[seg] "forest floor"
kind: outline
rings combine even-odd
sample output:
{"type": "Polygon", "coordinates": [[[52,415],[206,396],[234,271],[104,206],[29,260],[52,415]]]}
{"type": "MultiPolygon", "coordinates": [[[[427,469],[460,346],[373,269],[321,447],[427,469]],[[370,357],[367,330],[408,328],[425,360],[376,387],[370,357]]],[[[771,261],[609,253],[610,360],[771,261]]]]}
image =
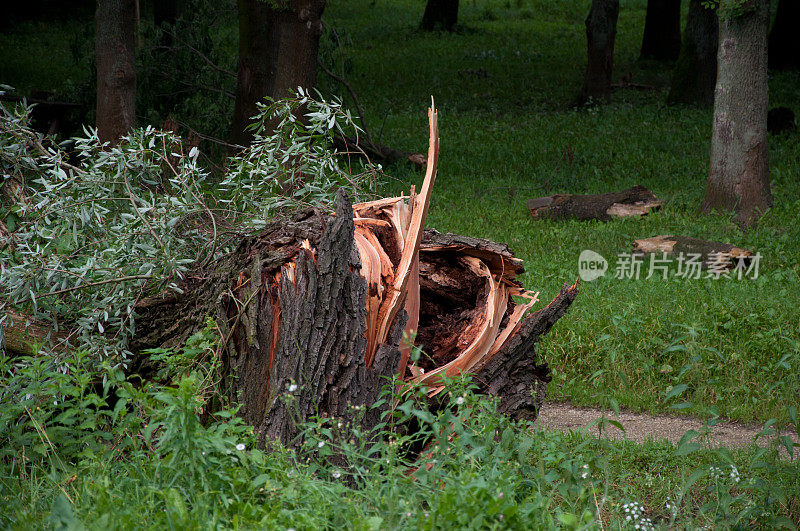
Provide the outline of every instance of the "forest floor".
{"type": "MultiPolygon", "coordinates": [[[[539,429],[569,431],[577,431],[611,439],[625,439],[640,443],[651,441],[665,440],[677,446],[685,434],[691,430],[702,432],[707,427],[709,431],[705,442],[711,447],[746,448],[754,444],[764,448],[774,444],[776,437],[787,436],[796,443],[800,443],[798,435],[789,431],[775,431],[759,436],[763,429],[734,422],[722,421],[712,425],[699,418],[686,416],[653,415],[626,411],[615,412],[597,408],[577,407],[569,403],[547,402],[540,411],[535,427],[539,429]],[[624,431],[612,425],[603,424],[603,419],[610,419],[621,423],[624,431]]],[[[800,457],[800,447],[794,447],[793,457],[800,457]]],[[[781,455],[788,457],[786,449],[780,448],[781,455]]]]}

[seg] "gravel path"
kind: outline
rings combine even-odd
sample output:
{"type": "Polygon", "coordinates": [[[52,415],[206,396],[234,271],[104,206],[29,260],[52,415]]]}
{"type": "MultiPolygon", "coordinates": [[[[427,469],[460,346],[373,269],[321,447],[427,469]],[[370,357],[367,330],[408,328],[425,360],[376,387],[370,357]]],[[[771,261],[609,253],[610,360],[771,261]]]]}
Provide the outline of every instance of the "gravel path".
{"type": "MultiPolygon", "coordinates": [[[[704,421],[691,417],[656,416],[623,411],[617,416],[611,411],[605,411],[606,417],[620,422],[625,429],[624,433],[612,425],[607,425],[602,435],[612,439],[624,438],[638,442],[643,442],[649,439],[659,440],[667,440],[675,445],[689,429],[700,430],[704,421]]],[[[569,404],[548,402],[543,406],[535,426],[547,429],[586,431],[600,435],[597,425],[593,423],[601,418],[602,413],[600,409],[575,407],[569,404]]],[[[712,428],[711,441],[712,446],[723,446],[731,448],[741,448],[750,445],[762,428],[745,426],[734,422],[721,422],[712,428]]],[[[770,445],[777,435],[761,437],[756,441],[759,446],[765,447],[770,445]]],[[[800,442],[796,433],[787,432],[780,433],[791,436],[796,443],[800,442]]],[[[793,458],[800,458],[800,448],[794,447],[793,458]]],[[[782,448],[782,454],[786,455],[786,451],[782,448]]]]}

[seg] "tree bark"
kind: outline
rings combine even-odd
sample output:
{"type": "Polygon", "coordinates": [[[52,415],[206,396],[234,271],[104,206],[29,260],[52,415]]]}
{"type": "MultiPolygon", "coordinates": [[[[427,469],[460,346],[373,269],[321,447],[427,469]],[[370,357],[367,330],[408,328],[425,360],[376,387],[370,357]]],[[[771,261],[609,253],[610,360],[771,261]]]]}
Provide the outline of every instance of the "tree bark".
{"type": "Polygon", "coordinates": [[[298,88],[311,89],[316,82],[318,46],[322,30],[321,17],[327,0],[280,0],[276,3],[257,0],[238,0],[239,18],[239,61],[236,96],[232,126],[231,140],[234,144],[245,145],[252,139],[252,133],[246,130],[253,116],[258,113],[257,104],[268,96],[274,99],[285,97],[298,88]]]}
{"type": "Polygon", "coordinates": [[[134,0],[98,0],[96,12],[96,36],[97,96],[96,123],[100,139],[113,145],[135,125],[136,72],[135,67],[135,29],[136,16],[134,0]]]}
{"type": "Polygon", "coordinates": [[[775,20],[769,38],[769,67],[775,69],[800,69],[800,33],[798,33],[796,25],[800,22],[800,0],[779,0],[775,20]]]}
{"type": "Polygon", "coordinates": [[[699,261],[703,267],[717,267],[721,264],[725,264],[727,268],[731,269],[737,266],[749,266],[753,258],[753,252],[727,243],[703,240],[695,238],[677,235],[661,235],[649,238],[634,240],[633,249],[633,254],[640,254],[645,255],[652,254],[683,255],[687,258],[691,255],[697,255],[699,261]]]}
{"type": "Polygon", "coordinates": [[[717,71],[718,21],[716,11],[702,5],[702,0],[690,0],[689,9],[679,57],[673,74],[670,92],[668,96],[668,103],[678,103],[697,104],[710,107],[714,101],[714,88],[716,83],[717,71]]]}
{"type": "Polygon", "coordinates": [[[680,19],[681,0],[648,0],[644,32],[640,56],[641,59],[653,59],[661,61],[671,61],[678,58],[681,46],[680,19]]]}
{"type": "MultiPolygon", "coordinates": [[[[222,336],[223,394],[241,406],[239,414],[256,429],[262,444],[273,438],[291,446],[299,433],[297,425],[313,415],[351,419],[358,413],[352,406],[368,406],[360,423],[366,429],[378,423],[382,409],[371,409],[388,379],[397,374],[401,359],[401,340],[408,315],[402,309],[392,321],[386,341],[379,345],[371,364],[365,363],[368,285],[360,273],[362,265],[355,243],[353,209],[342,194],[334,217],[310,210],[289,219],[273,220],[260,234],[243,240],[236,251],[194,275],[182,287],[183,293],[144,301],[138,306],[137,336],[132,347],[137,353],[147,348],[179,346],[211,316],[215,318],[222,336]]],[[[427,230],[419,252],[421,301],[418,336],[431,353],[440,353],[461,324],[455,317],[477,311],[473,306],[483,293],[481,286],[462,264],[477,259],[512,276],[523,270],[505,246],[488,241],[427,230]],[[439,326],[445,318],[453,321],[453,328],[439,326]]],[[[474,371],[482,392],[500,396],[500,411],[521,418],[534,419],[543,399],[550,372],[534,353],[534,343],[564,314],[578,292],[576,286],[565,287],[549,305],[523,319],[503,346],[474,371]]],[[[138,356],[133,370],[145,376],[153,373],[146,356],[138,356]]],[[[510,299],[505,318],[517,306],[510,299]]]]}
{"type": "MultiPolygon", "coordinates": [[[[718,56],[718,75],[714,106],[713,134],[708,183],[702,210],[706,212],[713,210],[734,211],[737,224],[748,225],[755,223],[762,213],[772,205],[769,174],[767,135],[768,94],[767,73],[767,34],[769,18],[769,0],[752,1],[752,9],[733,18],[726,18],[720,22],[720,42],[718,56]]],[[[734,0],[723,0],[719,9],[727,8],[734,0]]]]}
{"type": "Polygon", "coordinates": [[[609,102],[611,93],[611,79],[613,67],[613,57],[617,23],[619,11],[619,0],[593,0],[589,14],[585,22],[588,52],[588,60],[584,83],[576,103],[580,105],[590,102],[609,102]]]}
{"type": "Polygon", "coordinates": [[[662,203],[651,191],[642,186],[636,186],[623,191],[589,195],[569,194],[558,194],[550,196],[531,199],[526,203],[533,218],[537,220],[541,219],[558,220],[575,219],[580,221],[593,220],[608,221],[614,218],[635,217],[645,215],[651,211],[660,207],[662,203]]]}
{"type": "Polygon", "coordinates": [[[457,23],[459,6],[459,0],[428,0],[426,6],[420,26],[421,30],[432,31],[439,29],[447,31],[453,31],[457,23]]]}

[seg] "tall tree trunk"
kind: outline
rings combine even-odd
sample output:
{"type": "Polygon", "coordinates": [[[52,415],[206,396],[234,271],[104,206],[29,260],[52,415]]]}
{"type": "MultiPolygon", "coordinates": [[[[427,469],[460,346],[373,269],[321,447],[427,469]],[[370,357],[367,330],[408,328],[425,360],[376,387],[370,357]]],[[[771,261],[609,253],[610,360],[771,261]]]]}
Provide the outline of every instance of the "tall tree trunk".
{"type": "Polygon", "coordinates": [[[796,25],[800,22],[800,0],[779,0],[776,17],[769,38],[769,67],[776,69],[800,69],[800,33],[798,33],[796,25]]]}
{"type": "Polygon", "coordinates": [[[448,31],[453,31],[457,23],[459,6],[459,0],[428,0],[426,6],[420,26],[421,30],[430,31],[441,29],[448,31]]]}
{"type": "Polygon", "coordinates": [[[588,60],[584,83],[576,103],[580,105],[591,101],[600,102],[606,102],[610,100],[614,47],[619,8],[619,0],[593,0],[589,14],[585,22],[588,48],[588,60]]]}
{"type": "Polygon", "coordinates": [[[136,74],[135,69],[135,27],[136,13],[134,0],[98,0],[96,12],[97,110],[96,123],[100,139],[114,144],[135,125],[136,74]]]}
{"type": "MultiPolygon", "coordinates": [[[[704,213],[715,209],[735,211],[737,223],[744,225],[754,224],[763,211],[773,205],[770,189],[767,140],[768,89],[767,80],[767,35],[769,20],[769,0],[758,0],[751,3],[752,8],[743,14],[720,20],[720,42],[718,56],[718,75],[714,111],[713,131],[709,178],[703,208],[704,213]]],[[[737,0],[722,0],[719,10],[724,10],[737,0]]]]}
{"type": "Polygon", "coordinates": [[[663,61],[670,61],[678,58],[681,46],[680,19],[681,0],[648,0],[645,25],[640,57],[642,59],[653,59],[663,61]]]}
{"type": "Polygon", "coordinates": [[[252,135],[246,128],[257,111],[257,103],[267,96],[275,99],[287,96],[299,87],[306,89],[312,88],[316,82],[318,46],[322,30],[321,17],[327,0],[288,0],[273,2],[266,2],[259,0],[238,0],[239,18],[239,61],[236,96],[232,127],[231,140],[237,144],[243,145],[251,141],[252,135]]]}
{"type": "Polygon", "coordinates": [[[670,92],[667,101],[671,103],[680,103],[699,104],[705,106],[711,106],[714,101],[714,91],[717,75],[718,20],[716,12],[712,9],[703,6],[702,0],[690,0],[688,15],[679,57],[673,74],[670,92]]]}

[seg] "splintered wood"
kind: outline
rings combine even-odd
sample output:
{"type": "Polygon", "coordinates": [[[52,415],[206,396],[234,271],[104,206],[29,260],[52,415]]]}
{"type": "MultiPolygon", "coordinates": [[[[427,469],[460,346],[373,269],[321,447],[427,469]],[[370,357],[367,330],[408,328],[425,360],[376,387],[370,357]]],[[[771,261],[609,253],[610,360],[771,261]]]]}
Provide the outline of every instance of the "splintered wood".
{"type": "Polygon", "coordinates": [[[416,344],[422,348],[423,354],[417,363],[409,365],[410,343],[406,340],[401,347],[401,358],[398,372],[401,378],[427,384],[432,395],[442,390],[442,377],[480,370],[514,335],[527,311],[537,302],[537,295],[524,290],[514,277],[522,271],[521,261],[500,249],[479,248],[466,242],[462,245],[423,244],[424,227],[437,170],[439,147],[437,113],[432,107],[429,111],[430,135],[426,175],[419,195],[412,189],[410,195],[378,200],[354,205],[355,239],[362,265],[361,273],[368,286],[366,327],[367,343],[365,362],[370,366],[380,345],[385,342],[391,325],[400,310],[404,309],[409,317],[405,327],[405,335],[410,338],[416,336],[416,344]],[[513,296],[524,297],[525,303],[514,302],[513,296]]]}

